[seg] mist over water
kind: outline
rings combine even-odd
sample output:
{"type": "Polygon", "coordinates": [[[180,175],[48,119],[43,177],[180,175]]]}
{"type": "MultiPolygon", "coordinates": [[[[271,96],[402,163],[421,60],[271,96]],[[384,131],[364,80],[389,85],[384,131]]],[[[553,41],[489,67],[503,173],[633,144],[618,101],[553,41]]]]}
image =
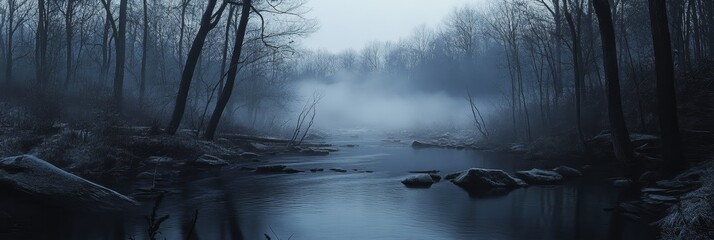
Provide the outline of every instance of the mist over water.
{"type": "MultiPolygon", "coordinates": [[[[323,97],[317,106],[317,114],[315,118],[315,126],[320,129],[362,128],[387,131],[406,130],[423,130],[429,128],[465,129],[471,127],[473,119],[465,96],[453,96],[443,91],[436,91],[432,92],[416,89],[404,79],[381,76],[374,76],[360,77],[344,73],[330,81],[322,81],[311,79],[307,79],[300,81],[296,84],[301,101],[292,109],[300,109],[307,99],[313,96],[315,92],[320,93],[323,97]]],[[[488,111],[485,101],[476,103],[484,107],[483,111],[488,111]]]]}

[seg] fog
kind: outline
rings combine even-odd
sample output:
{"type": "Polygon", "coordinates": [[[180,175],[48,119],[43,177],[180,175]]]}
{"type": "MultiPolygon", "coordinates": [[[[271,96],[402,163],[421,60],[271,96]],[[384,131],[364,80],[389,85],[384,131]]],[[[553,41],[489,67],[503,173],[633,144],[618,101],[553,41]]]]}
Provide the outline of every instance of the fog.
{"type": "Polygon", "coordinates": [[[428,129],[436,127],[465,129],[469,127],[473,120],[465,96],[457,97],[450,95],[444,91],[424,91],[413,86],[401,79],[374,76],[358,77],[340,73],[334,82],[327,82],[310,79],[306,79],[297,83],[297,88],[302,99],[309,99],[315,91],[324,95],[317,108],[316,127],[324,129],[361,128],[390,131],[428,129]]]}

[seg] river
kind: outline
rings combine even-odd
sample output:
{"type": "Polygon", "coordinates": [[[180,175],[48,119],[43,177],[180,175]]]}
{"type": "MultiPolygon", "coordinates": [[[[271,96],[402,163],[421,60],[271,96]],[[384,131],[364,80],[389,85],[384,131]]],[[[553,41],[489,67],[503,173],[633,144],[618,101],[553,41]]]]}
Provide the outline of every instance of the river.
{"type": "MultiPolygon", "coordinates": [[[[566,162],[555,162],[522,159],[514,155],[481,151],[448,149],[412,149],[407,140],[399,142],[387,142],[378,137],[345,138],[328,140],[336,146],[342,146],[339,151],[326,156],[277,156],[269,159],[269,164],[282,164],[298,169],[324,168],[324,172],[288,174],[258,174],[233,168],[197,172],[183,175],[181,181],[168,187],[171,192],[159,210],[159,214],[169,214],[170,218],[162,225],[160,239],[183,239],[187,228],[182,226],[192,218],[194,211],[199,210],[195,233],[202,239],[234,239],[238,234],[248,239],[265,239],[264,233],[275,239],[348,239],[607,239],[611,233],[612,214],[602,209],[612,207],[617,197],[617,191],[602,180],[606,165],[592,167],[585,177],[555,186],[534,186],[515,190],[504,196],[485,198],[470,197],[468,193],[448,181],[442,181],[426,189],[409,189],[399,183],[414,170],[440,170],[442,175],[474,167],[502,169],[509,172],[534,168],[551,168],[561,164],[578,167],[585,163],[574,160],[566,162]],[[330,171],[330,167],[348,170],[344,173],[330,171]],[[348,144],[359,145],[355,147],[343,147],[348,144]]],[[[133,236],[137,239],[146,239],[146,223],[143,217],[151,212],[151,202],[120,214],[88,214],[68,213],[63,210],[49,211],[28,211],[27,216],[34,216],[32,222],[22,225],[26,234],[70,239],[106,239],[115,236],[133,236]],[[41,233],[30,229],[40,226],[49,233],[41,233]]],[[[652,234],[640,224],[619,220],[616,235],[626,239],[650,239],[652,234]]],[[[148,184],[144,181],[129,185],[114,182],[105,184],[125,192],[148,184]]],[[[248,166],[268,164],[257,162],[248,166]]]]}

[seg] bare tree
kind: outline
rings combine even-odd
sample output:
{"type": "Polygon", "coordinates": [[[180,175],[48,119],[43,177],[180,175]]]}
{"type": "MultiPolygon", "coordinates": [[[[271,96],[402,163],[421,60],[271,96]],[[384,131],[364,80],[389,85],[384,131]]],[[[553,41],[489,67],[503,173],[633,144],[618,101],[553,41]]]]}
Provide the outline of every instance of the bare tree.
{"type": "Polygon", "coordinates": [[[655,59],[657,100],[659,124],[662,137],[662,155],[666,163],[662,169],[664,173],[673,174],[682,170],[687,166],[687,162],[682,157],[678,119],[675,88],[674,81],[674,71],[671,47],[671,43],[667,18],[666,4],[666,0],[649,0],[649,8],[651,28],[655,59]]]}
{"type": "Polygon", "coordinates": [[[472,114],[473,120],[474,120],[474,124],[476,128],[484,138],[488,139],[489,135],[488,130],[486,126],[486,124],[480,111],[476,105],[472,97],[471,93],[467,91],[467,99],[469,103],[472,114]]]}
{"type": "Polygon", "coordinates": [[[313,125],[316,114],[316,107],[317,105],[324,95],[322,93],[314,92],[311,98],[307,100],[301,111],[298,116],[294,130],[289,142],[288,141],[288,146],[301,145],[308,133],[310,129],[313,125]],[[308,117],[310,117],[309,121],[305,127],[305,121],[306,121],[308,117]]]}
{"type": "Polygon", "coordinates": [[[237,75],[239,62],[241,55],[249,18],[250,10],[254,9],[252,5],[252,0],[244,0],[241,5],[241,17],[238,25],[238,29],[230,62],[225,85],[218,99],[217,100],[216,107],[209,121],[204,137],[209,140],[213,139],[219,122],[225,108],[231,96],[237,75]]]}
{"type": "Polygon", "coordinates": [[[5,66],[5,74],[6,82],[9,83],[12,81],[13,75],[13,65],[16,58],[14,55],[14,48],[15,34],[29,19],[29,14],[30,12],[28,6],[30,5],[29,1],[8,0],[7,19],[7,27],[6,34],[7,40],[5,54],[6,59],[5,66]],[[25,9],[23,12],[23,8],[25,9]]]}
{"type": "Polygon", "coordinates": [[[165,130],[170,134],[175,134],[180,125],[185,111],[189,90],[199,58],[200,58],[206,39],[210,31],[216,27],[226,6],[226,2],[222,3],[218,10],[214,12],[214,10],[217,4],[217,0],[209,0],[208,4],[202,16],[199,30],[193,42],[184,66],[180,84],[172,116],[169,124],[165,130]]]}
{"type": "Polygon", "coordinates": [[[602,44],[603,58],[603,63],[607,84],[608,113],[614,152],[617,159],[631,165],[634,155],[623,113],[620,92],[620,86],[618,66],[616,40],[611,14],[611,9],[608,0],[593,0],[593,4],[599,23],[602,44]]]}
{"type": "Polygon", "coordinates": [[[145,94],[146,84],[146,70],[147,64],[148,40],[149,29],[148,12],[148,5],[147,0],[142,0],[143,12],[143,26],[142,45],[142,49],[140,81],[139,105],[143,106],[145,94]]]}
{"type": "Polygon", "coordinates": [[[572,9],[568,8],[568,0],[563,0],[563,12],[570,31],[571,41],[572,57],[575,85],[575,98],[576,120],[576,127],[580,141],[584,150],[587,149],[582,129],[582,113],[581,115],[582,107],[581,101],[582,95],[582,89],[583,77],[581,61],[582,52],[581,48],[579,20],[581,14],[579,9],[574,5],[572,9]],[[574,8],[577,13],[577,22],[571,13],[574,8]]]}
{"type": "Polygon", "coordinates": [[[115,103],[119,109],[122,109],[125,62],[126,58],[126,27],[128,0],[120,0],[119,7],[119,16],[118,23],[115,22],[111,9],[111,0],[102,0],[108,20],[115,36],[115,52],[116,56],[115,65],[115,72],[113,88],[113,92],[115,103]]]}
{"type": "Polygon", "coordinates": [[[35,57],[36,75],[36,79],[39,84],[43,84],[47,79],[47,59],[48,37],[48,26],[49,22],[48,17],[48,12],[45,0],[37,0],[38,18],[36,36],[35,57]]]}

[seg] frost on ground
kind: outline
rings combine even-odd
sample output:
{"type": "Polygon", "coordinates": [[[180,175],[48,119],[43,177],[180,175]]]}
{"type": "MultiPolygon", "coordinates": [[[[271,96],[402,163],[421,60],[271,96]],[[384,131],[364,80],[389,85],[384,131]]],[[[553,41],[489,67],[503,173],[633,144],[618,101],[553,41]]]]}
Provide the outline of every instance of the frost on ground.
{"type": "Polygon", "coordinates": [[[686,239],[690,240],[705,239],[714,239],[714,161],[711,161],[703,166],[693,168],[686,172],[679,175],[677,178],[688,178],[692,176],[698,175],[702,184],[700,188],[682,196],[679,203],[674,205],[668,209],[666,216],[657,223],[662,229],[662,239],[686,239]]]}

